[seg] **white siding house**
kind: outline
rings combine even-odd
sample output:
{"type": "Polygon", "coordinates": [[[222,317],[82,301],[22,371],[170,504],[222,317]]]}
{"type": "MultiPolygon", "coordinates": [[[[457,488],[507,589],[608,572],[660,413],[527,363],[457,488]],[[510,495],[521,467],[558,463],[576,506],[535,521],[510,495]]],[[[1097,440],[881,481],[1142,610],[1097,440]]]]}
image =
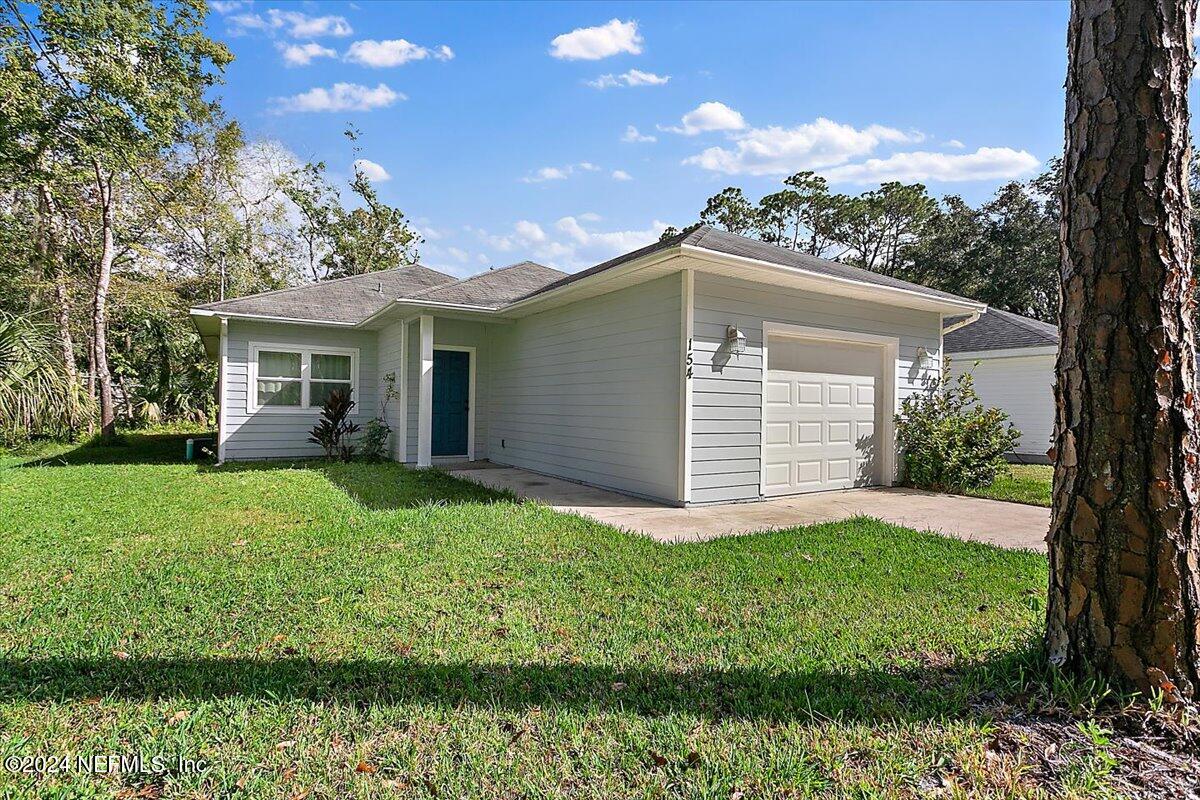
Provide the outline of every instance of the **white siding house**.
{"type": "Polygon", "coordinates": [[[1046,463],[1054,432],[1054,391],[1058,338],[1058,330],[1049,324],[1007,312],[993,309],[975,321],[946,333],[944,339],[944,347],[953,378],[968,371],[973,377],[976,391],[983,405],[1003,409],[1022,435],[1012,454],[1013,460],[1046,463]]]}
{"type": "Polygon", "coordinates": [[[487,460],[681,506],[753,500],[786,494],[892,483],[897,475],[893,417],[905,395],[927,390],[940,373],[943,318],[986,311],[977,302],[702,227],[571,275],[527,262],[460,280],[422,267],[409,267],[200,306],[191,311],[211,356],[221,359],[219,454],[221,459],[304,458],[319,454],[306,440],[323,396],[335,388],[351,388],[361,422],[382,414],[393,431],[391,455],[417,467],[467,460],[487,460]],[[382,407],[391,375],[397,395],[382,407]]]}

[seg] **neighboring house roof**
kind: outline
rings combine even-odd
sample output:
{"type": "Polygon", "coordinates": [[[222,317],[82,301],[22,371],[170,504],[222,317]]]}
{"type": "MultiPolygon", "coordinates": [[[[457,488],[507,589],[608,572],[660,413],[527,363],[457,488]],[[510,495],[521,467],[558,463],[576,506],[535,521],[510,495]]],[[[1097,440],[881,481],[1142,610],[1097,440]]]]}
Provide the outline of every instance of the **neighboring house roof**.
{"type": "Polygon", "coordinates": [[[196,308],[210,311],[305,320],[356,324],[389,305],[397,298],[438,286],[456,283],[455,277],[418,265],[412,265],[258,294],[201,305],[196,308]]]}
{"type": "MultiPolygon", "coordinates": [[[[1059,335],[1057,326],[994,308],[990,308],[978,320],[944,335],[944,349],[948,353],[1043,347],[1058,347],[1059,335]]],[[[945,323],[952,324],[952,318],[946,318],[945,323]]]]}
{"type": "Polygon", "coordinates": [[[556,282],[565,277],[567,273],[529,261],[525,261],[505,267],[488,271],[451,284],[441,285],[404,296],[403,300],[435,302],[490,308],[499,308],[517,299],[527,296],[548,285],[556,282]]]}
{"type": "Polygon", "coordinates": [[[809,255],[705,226],[701,226],[691,232],[683,233],[620,256],[564,278],[527,296],[533,296],[610,269],[638,258],[679,245],[694,247],[720,253],[793,268],[825,276],[909,291],[938,298],[970,302],[969,299],[838,262],[809,255]]]}

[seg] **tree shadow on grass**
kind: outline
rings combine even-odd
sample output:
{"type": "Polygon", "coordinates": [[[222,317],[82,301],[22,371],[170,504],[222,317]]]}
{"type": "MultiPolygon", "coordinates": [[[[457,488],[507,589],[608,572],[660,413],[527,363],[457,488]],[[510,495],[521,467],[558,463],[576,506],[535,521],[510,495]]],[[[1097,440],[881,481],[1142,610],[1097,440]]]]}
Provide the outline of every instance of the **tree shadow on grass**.
{"type": "Polygon", "coordinates": [[[321,661],[304,658],[8,658],[0,659],[0,702],[76,701],[107,697],[137,702],[167,698],[207,699],[237,697],[272,701],[303,700],[368,706],[414,704],[453,709],[471,707],[521,712],[537,708],[628,713],[651,717],[682,713],[709,719],[742,719],[772,721],[881,720],[917,721],[975,715],[978,699],[1016,692],[1039,652],[1032,646],[997,655],[985,663],[890,670],[848,668],[844,671],[769,671],[750,667],[665,669],[578,664],[433,663],[407,659],[321,661]]]}
{"type": "MultiPolygon", "coordinates": [[[[320,472],[335,486],[364,507],[374,510],[387,510],[435,505],[450,505],[507,502],[517,502],[513,494],[490,489],[437,470],[414,470],[393,462],[358,462],[342,463],[319,459],[274,460],[233,462],[218,466],[198,451],[194,465],[199,473],[227,473],[306,469],[320,472]]],[[[61,454],[31,459],[20,464],[21,468],[132,464],[151,465],[185,464],[186,442],[188,438],[211,438],[212,434],[154,434],[126,433],[111,443],[86,442],[61,454]]]]}
{"type": "Polygon", "coordinates": [[[440,505],[445,506],[518,502],[512,493],[493,490],[435,469],[414,469],[392,461],[360,462],[340,462],[313,458],[313,460],[239,462],[220,465],[200,465],[199,472],[221,474],[303,469],[319,473],[334,486],[363,507],[372,510],[408,509],[440,505]]]}
{"type": "MultiPolygon", "coordinates": [[[[20,467],[50,467],[94,465],[141,464],[185,464],[186,442],[189,438],[215,440],[215,433],[159,434],[123,433],[110,442],[102,442],[97,438],[82,443],[72,449],[57,455],[33,458],[21,464],[20,467]]],[[[207,457],[198,448],[196,455],[199,464],[207,457]]]]}

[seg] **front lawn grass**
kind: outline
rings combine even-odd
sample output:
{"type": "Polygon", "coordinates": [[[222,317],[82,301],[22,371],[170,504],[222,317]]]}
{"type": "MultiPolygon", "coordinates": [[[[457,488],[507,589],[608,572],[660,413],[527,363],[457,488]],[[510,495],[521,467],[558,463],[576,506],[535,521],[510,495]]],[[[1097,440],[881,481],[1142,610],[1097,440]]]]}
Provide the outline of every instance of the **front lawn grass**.
{"type": "MultiPolygon", "coordinates": [[[[416,473],[396,464],[184,465],[181,437],[129,435],[119,447],[58,448],[7,459],[0,471],[0,756],[135,753],[203,759],[209,768],[191,773],[23,776],[0,770],[0,796],[299,797],[650,797],[911,796],[933,791],[1038,797],[1020,754],[994,746],[996,727],[987,705],[1026,689],[1036,666],[1047,571],[1045,557],[925,534],[865,519],[694,544],[663,545],[430,472],[416,473]]],[[[1110,766],[1100,746],[1072,751],[1056,789],[1086,795],[1110,766]]]]}
{"type": "Polygon", "coordinates": [[[1048,465],[1031,465],[1013,464],[989,486],[982,489],[968,490],[967,494],[980,497],[1048,507],[1051,505],[1053,467],[1048,465]]]}

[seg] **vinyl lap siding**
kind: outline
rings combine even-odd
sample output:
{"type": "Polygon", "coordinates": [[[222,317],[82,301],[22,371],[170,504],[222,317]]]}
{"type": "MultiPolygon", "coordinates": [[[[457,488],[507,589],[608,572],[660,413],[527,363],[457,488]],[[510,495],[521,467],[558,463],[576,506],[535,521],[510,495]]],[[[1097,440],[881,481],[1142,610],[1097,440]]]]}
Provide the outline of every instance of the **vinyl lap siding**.
{"type": "Polygon", "coordinates": [[[230,320],[228,324],[228,371],[225,388],[225,421],[226,429],[225,458],[230,460],[272,458],[305,458],[324,454],[320,447],[307,442],[309,432],[319,417],[319,408],[293,413],[247,413],[249,347],[251,342],[278,344],[283,350],[290,346],[359,348],[356,422],[362,424],[377,412],[376,333],[337,330],[308,326],[249,322],[230,320]]]}
{"type": "MultiPolygon", "coordinates": [[[[396,322],[378,331],[378,402],[382,405],[385,389],[384,382],[386,374],[395,373],[395,390],[399,393],[401,385],[402,354],[401,350],[403,323],[396,322]]],[[[393,432],[389,447],[389,455],[395,460],[405,448],[400,438],[400,422],[406,410],[401,407],[399,397],[395,397],[389,403],[385,420],[393,432]]]]}
{"type": "Polygon", "coordinates": [[[695,278],[693,352],[692,503],[759,499],[760,490],[761,389],[763,377],[762,328],[765,321],[895,337],[900,340],[897,374],[897,403],[912,393],[923,391],[940,373],[940,317],[935,313],[905,309],[700,273],[695,278]],[[726,325],[734,324],[747,336],[745,354],[731,355],[724,346],[726,325]],[[916,368],[916,349],[923,346],[931,355],[930,367],[916,368]]]}
{"type": "Polygon", "coordinates": [[[673,275],[520,319],[513,324],[494,327],[491,341],[489,457],[492,461],[675,503],[679,452],[680,280],[673,275]]]}
{"type": "Polygon", "coordinates": [[[976,392],[984,405],[999,408],[1008,413],[1012,423],[1022,434],[1014,453],[1043,457],[1051,445],[1053,436],[1054,413],[1055,355],[1048,355],[969,359],[958,359],[950,355],[950,374],[956,377],[965,371],[973,373],[976,392]]]}

